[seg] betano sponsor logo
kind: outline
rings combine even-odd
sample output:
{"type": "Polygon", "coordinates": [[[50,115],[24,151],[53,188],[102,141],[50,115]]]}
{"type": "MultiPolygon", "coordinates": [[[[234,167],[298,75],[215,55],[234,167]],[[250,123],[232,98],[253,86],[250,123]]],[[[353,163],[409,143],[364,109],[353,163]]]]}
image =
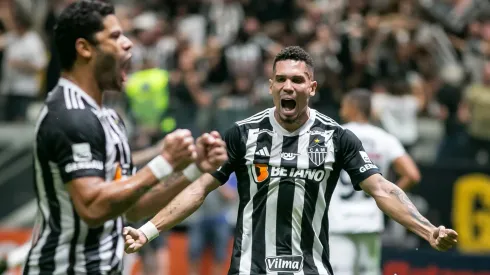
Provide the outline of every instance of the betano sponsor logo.
{"type": "Polygon", "coordinates": [[[308,180],[313,180],[317,182],[322,182],[326,174],[325,170],[315,169],[303,169],[280,167],[272,167],[265,164],[254,164],[254,167],[252,167],[252,173],[255,181],[258,183],[265,181],[268,178],[286,177],[293,178],[308,180]]]}

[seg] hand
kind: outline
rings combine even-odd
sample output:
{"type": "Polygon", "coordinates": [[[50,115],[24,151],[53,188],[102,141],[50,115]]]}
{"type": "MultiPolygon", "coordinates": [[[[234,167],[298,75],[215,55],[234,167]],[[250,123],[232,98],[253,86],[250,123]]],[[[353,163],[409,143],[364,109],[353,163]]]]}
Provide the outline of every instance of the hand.
{"type": "Polygon", "coordinates": [[[161,154],[172,166],[175,171],[180,171],[196,160],[197,156],[196,149],[193,138],[190,131],[186,129],[179,129],[169,134],[164,138],[163,145],[163,149],[161,154]]]}
{"type": "Polygon", "coordinates": [[[125,227],[123,231],[123,235],[125,243],[125,252],[129,254],[137,252],[148,242],[148,240],[144,234],[139,230],[131,227],[125,227]]]}
{"type": "Polygon", "coordinates": [[[196,164],[202,172],[213,172],[226,162],[228,159],[225,142],[221,138],[218,132],[214,131],[209,134],[207,133],[198,138],[196,145],[197,157],[196,164]]]}
{"type": "Polygon", "coordinates": [[[430,235],[429,242],[434,249],[441,251],[446,251],[453,247],[457,242],[457,238],[458,236],[457,232],[451,229],[447,229],[443,226],[439,226],[438,228],[433,229],[433,230],[430,235]]]}

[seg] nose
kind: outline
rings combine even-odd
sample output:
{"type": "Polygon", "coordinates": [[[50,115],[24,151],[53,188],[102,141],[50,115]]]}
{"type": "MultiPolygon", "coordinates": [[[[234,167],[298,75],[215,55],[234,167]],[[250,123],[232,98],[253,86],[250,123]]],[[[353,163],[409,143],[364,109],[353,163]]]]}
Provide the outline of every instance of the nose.
{"type": "Polygon", "coordinates": [[[290,91],[290,92],[294,91],[292,83],[290,79],[287,79],[284,84],[283,86],[283,90],[286,91],[290,91]]]}
{"type": "Polygon", "coordinates": [[[121,39],[123,39],[122,43],[122,47],[124,51],[128,51],[133,47],[133,43],[132,42],[128,37],[125,36],[121,39]]]}

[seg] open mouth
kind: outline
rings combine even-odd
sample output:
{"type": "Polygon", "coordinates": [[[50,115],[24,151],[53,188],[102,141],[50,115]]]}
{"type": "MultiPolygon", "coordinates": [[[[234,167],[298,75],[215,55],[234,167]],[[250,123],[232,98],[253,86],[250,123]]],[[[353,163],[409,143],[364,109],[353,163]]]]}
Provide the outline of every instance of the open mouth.
{"type": "Polygon", "coordinates": [[[294,111],[296,107],[296,101],[294,99],[286,98],[285,99],[281,99],[281,109],[284,111],[288,113],[294,111]]]}
{"type": "Polygon", "coordinates": [[[131,57],[129,57],[122,61],[121,65],[121,69],[120,71],[121,75],[121,79],[124,84],[127,80],[129,72],[130,66],[131,57]]]}

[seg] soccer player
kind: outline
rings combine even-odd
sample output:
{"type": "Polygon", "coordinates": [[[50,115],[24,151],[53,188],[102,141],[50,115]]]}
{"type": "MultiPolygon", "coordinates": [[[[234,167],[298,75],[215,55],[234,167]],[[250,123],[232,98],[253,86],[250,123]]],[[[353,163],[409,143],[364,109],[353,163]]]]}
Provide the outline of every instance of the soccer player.
{"type": "Polygon", "coordinates": [[[178,130],[164,138],[164,149],[143,168],[135,174],[124,125],[119,117],[113,110],[102,107],[102,91],[113,90],[120,91],[125,78],[124,70],[130,56],[131,41],[123,35],[112,5],[103,2],[83,0],[69,5],[61,14],[55,30],[55,39],[62,67],[62,78],[46,100],[36,126],[36,137],[34,145],[35,184],[38,206],[37,224],[33,234],[33,242],[24,269],[24,274],[121,274],[124,243],[122,236],[124,213],[129,220],[136,220],[153,215],[202,172],[215,171],[227,158],[225,145],[217,132],[202,135],[195,144],[189,130],[178,130]]]}
{"type": "MultiPolygon", "coordinates": [[[[380,275],[381,247],[381,238],[380,234],[384,228],[384,215],[378,208],[375,200],[366,193],[353,190],[351,180],[346,172],[342,170],[336,188],[333,193],[329,209],[330,239],[330,259],[335,275],[352,275],[356,274],[373,275],[380,275]]],[[[400,177],[396,184],[403,190],[407,190],[420,180],[420,173],[414,162],[406,152],[402,144],[392,135],[378,127],[371,125],[369,121],[371,110],[371,100],[370,93],[365,90],[354,90],[346,95],[342,101],[340,113],[343,120],[349,122],[342,127],[352,131],[361,141],[365,152],[361,153],[366,159],[370,159],[379,169],[381,173],[386,175],[392,164],[400,177]]],[[[373,164],[369,163],[361,169],[367,170],[373,164]]]]}
{"type": "Polygon", "coordinates": [[[301,47],[287,47],[276,56],[273,65],[273,76],[270,82],[270,92],[275,106],[234,124],[225,136],[229,160],[214,173],[203,175],[180,193],[150,221],[146,228],[138,229],[128,227],[124,229],[126,253],[133,253],[157,235],[159,231],[167,230],[180,222],[200,206],[207,194],[226,182],[233,170],[237,177],[240,202],[230,269],[228,274],[265,274],[279,272],[302,274],[333,274],[329,259],[328,226],[328,206],[341,171],[345,170],[349,175],[356,190],[363,190],[372,196],[381,210],[397,221],[427,240],[436,249],[445,251],[457,242],[457,233],[442,226],[436,227],[421,215],[400,188],[382,177],[378,169],[367,155],[360,140],[349,130],[344,128],[328,117],[308,107],[310,97],[315,95],[317,84],[314,80],[313,60],[301,47]]]}

